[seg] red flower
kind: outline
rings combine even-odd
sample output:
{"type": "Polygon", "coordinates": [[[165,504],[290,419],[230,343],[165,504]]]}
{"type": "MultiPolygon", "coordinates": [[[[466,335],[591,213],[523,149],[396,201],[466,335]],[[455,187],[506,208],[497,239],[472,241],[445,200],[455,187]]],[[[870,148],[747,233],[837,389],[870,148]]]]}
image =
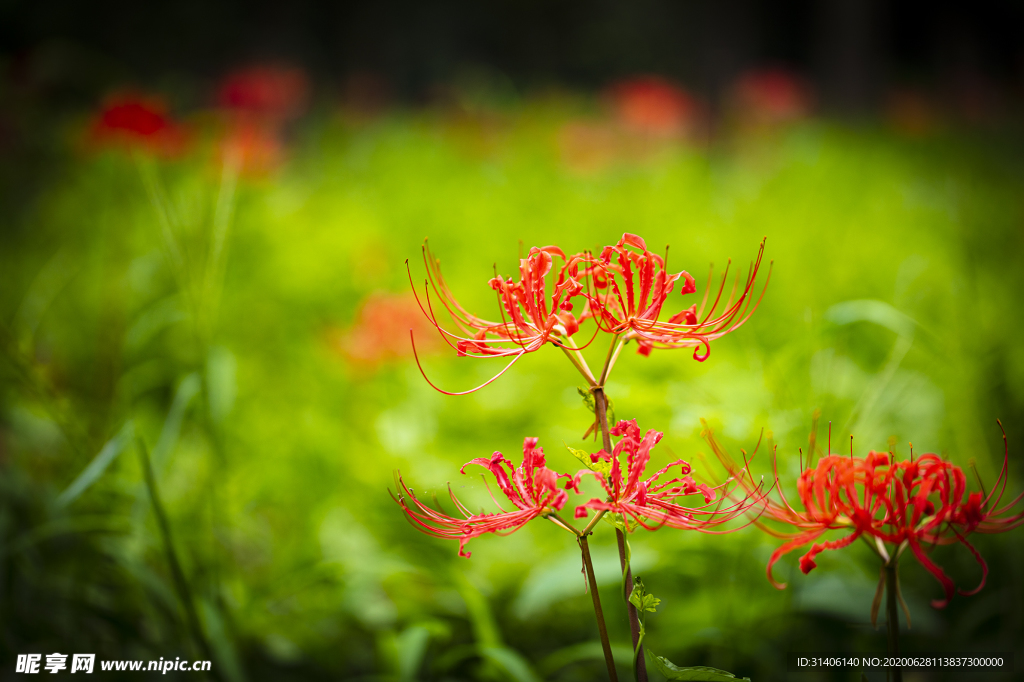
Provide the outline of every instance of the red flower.
{"type": "Polygon", "coordinates": [[[374,367],[385,361],[410,355],[410,348],[404,336],[405,331],[411,328],[425,332],[429,330],[429,326],[420,314],[414,298],[408,294],[392,295],[377,292],[369,296],[362,304],[355,324],[336,339],[339,348],[355,367],[374,367]]]}
{"type": "Polygon", "coordinates": [[[609,87],[607,93],[616,117],[625,127],[642,132],[665,136],[677,135],[687,132],[694,124],[698,108],[696,102],[685,90],[665,79],[655,76],[641,76],[618,82],[609,87]]]}
{"type": "Polygon", "coordinates": [[[816,567],[815,557],[822,551],[848,546],[864,533],[871,535],[880,528],[886,517],[877,514],[885,513],[888,505],[887,491],[889,476],[886,469],[878,469],[888,465],[888,456],[882,453],[871,452],[866,459],[856,459],[835,455],[823,457],[815,468],[810,468],[801,473],[797,487],[805,511],[799,512],[789,505],[779,484],[779,491],[782,504],[767,502],[765,517],[788,524],[799,530],[793,534],[777,534],[790,539],[772,554],[767,567],[768,580],[780,590],[786,585],[775,581],[772,575],[772,567],[783,555],[817,539],[829,529],[853,529],[851,534],[839,540],[814,544],[800,560],[801,571],[806,574],[816,567]]]}
{"type": "Polygon", "coordinates": [[[561,510],[568,499],[568,494],[557,486],[559,477],[569,478],[569,474],[558,474],[546,467],[543,449],[537,446],[538,438],[524,438],[523,459],[519,468],[513,469],[512,464],[499,452],[494,452],[491,458],[476,458],[464,465],[461,471],[471,464],[483,466],[495,477],[498,486],[516,510],[494,514],[473,514],[454,496],[449,486],[449,495],[462,517],[454,517],[433,509],[419,501],[399,476],[398,483],[398,497],[392,496],[402,507],[409,521],[420,530],[435,537],[460,540],[459,556],[469,557],[470,553],[465,551],[465,545],[471,539],[487,533],[507,534],[515,531],[533,519],[544,514],[561,510]]]}
{"type": "Polygon", "coordinates": [[[234,72],[225,77],[220,86],[217,99],[227,116],[228,129],[224,141],[224,153],[246,171],[257,175],[268,172],[279,165],[284,157],[283,129],[288,120],[298,115],[304,108],[308,91],[308,80],[301,69],[262,66],[249,68],[234,72]]]}
{"type": "Polygon", "coordinates": [[[635,419],[627,421],[623,420],[609,430],[612,436],[621,437],[610,455],[604,449],[590,455],[592,470],[578,473],[571,482],[574,490],[583,475],[593,475],[599,480],[607,495],[605,500],[595,498],[577,507],[575,513],[575,518],[585,518],[588,510],[621,514],[647,530],[655,530],[663,526],[706,532],[711,528],[742,515],[750,507],[751,498],[744,499],[724,509],[709,507],[716,498],[716,492],[707,485],[696,483],[690,475],[692,467],[682,459],[670,463],[645,480],[641,480],[650,459],[651,450],[661,439],[664,434],[650,429],[642,437],[635,419]],[[701,494],[705,505],[696,507],[685,507],[673,502],[677,497],[701,494]],[[681,476],[664,482],[658,479],[678,464],[681,476]],[[621,462],[622,453],[626,454],[625,467],[621,462]]]}
{"type": "Polygon", "coordinates": [[[511,362],[498,374],[475,390],[492,382],[525,354],[537,350],[550,340],[560,346],[579,330],[579,321],[573,314],[573,298],[582,294],[583,287],[578,278],[578,256],[567,258],[557,246],[533,247],[528,257],[520,260],[520,280],[516,281],[496,276],[490,280],[490,286],[497,292],[502,321],[498,322],[482,319],[465,310],[452,295],[440,271],[440,263],[424,244],[423,255],[428,277],[424,302],[417,298],[423,312],[448,344],[457,350],[459,356],[478,357],[512,357],[511,362]],[[458,331],[448,331],[438,321],[430,295],[431,289],[444,309],[451,317],[458,331]],[[563,262],[557,271],[554,266],[555,257],[563,262]],[[548,279],[554,279],[548,292],[548,279]]]}
{"type": "MultiPolygon", "coordinates": [[[[926,454],[907,461],[893,461],[891,454],[871,451],[864,457],[829,455],[801,473],[796,487],[805,511],[798,511],[789,505],[779,484],[780,503],[765,499],[765,517],[795,527],[794,533],[779,533],[766,528],[770,533],[789,539],[774,552],[767,565],[768,578],[777,589],[786,587],[772,579],[772,567],[784,554],[813,542],[811,548],[800,560],[801,571],[806,574],[816,567],[815,557],[822,551],[845,547],[860,537],[867,538],[885,562],[909,548],[914,556],[943,586],[945,598],[931,602],[935,608],[944,608],[953,594],[956,585],[928,555],[924,546],[961,543],[970,551],[982,568],[982,579],[977,588],[960,594],[976,594],[984,585],[988,570],[984,560],[966,538],[970,532],[1001,532],[1024,524],[1024,511],[1010,515],[1010,510],[1023,498],[1023,494],[1004,506],[998,507],[1005,489],[1008,469],[1008,446],[1002,470],[994,488],[987,494],[973,492],[964,500],[966,477],[961,468],[933,454],[926,454]],[[851,531],[845,538],[821,543],[814,542],[827,531],[836,529],[851,531]]],[[[745,488],[751,488],[751,482],[740,475],[736,467],[707,430],[705,434],[720,458],[745,488]]]]}
{"type": "Polygon", "coordinates": [[[234,72],[225,77],[220,86],[217,99],[220,105],[224,108],[238,113],[275,121],[282,121],[295,116],[303,109],[308,93],[308,80],[301,69],[266,66],[256,66],[234,72]]]}
{"type": "Polygon", "coordinates": [[[649,251],[640,236],[626,233],[615,246],[604,247],[599,258],[586,258],[588,286],[583,293],[589,303],[581,319],[592,316],[601,330],[615,334],[627,334],[626,339],[637,339],[640,354],[648,356],[653,348],[694,347],[694,359],[705,361],[710,353],[709,342],[734,330],[745,323],[760,302],[760,297],[754,302],[751,294],[763,254],[764,240],[760,246],[756,261],[751,265],[743,291],[736,297],[736,284],[722,310],[715,316],[728,276],[728,266],[711,308],[706,310],[709,288],[705,293],[699,309],[695,304],[673,315],[666,321],[659,320],[662,308],[676,281],[682,279],[681,295],[686,295],[696,291],[695,279],[687,272],[667,274],[665,259],[649,251]],[[703,354],[698,354],[701,346],[706,350],[703,354]]]}
{"type": "Polygon", "coordinates": [[[766,123],[778,123],[801,119],[811,111],[813,97],[807,84],[797,76],[783,69],[754,70],[741,76],[734,86],[733,97],[740,114],[754,120],[766,123]]]}
{"type": "Polygon", "coordinates": [[[94,142],[106,146],[118,146],[145,150],[151,152],[171,155],[181,150],[184,139],[183,131],[169,116],[162,101],[157,98],[146,98],[134,96],[120,96],[109,101],[96,118],[91,128],[91,137],[94,142]]]}

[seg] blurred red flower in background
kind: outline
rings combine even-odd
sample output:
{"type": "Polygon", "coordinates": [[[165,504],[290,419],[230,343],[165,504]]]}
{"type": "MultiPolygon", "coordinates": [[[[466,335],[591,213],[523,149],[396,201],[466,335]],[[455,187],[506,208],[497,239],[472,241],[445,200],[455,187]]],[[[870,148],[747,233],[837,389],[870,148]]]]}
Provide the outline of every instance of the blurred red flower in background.
{"type": "Polygon", "coordinates": [[[667,137],[684,135],[692,131],[698,117],[698,106],[695,99],[679,86],[659,76],[638,76],[611,84],[607,89],[606,94],[616,120],[631,131],[667,137]]]}
{"type": "Polygon", "coordinates": [[[302,112],[308,95],[308,80],[302,69],[271,66],[256,66],[229,73],[221,83],[217,95],[218,104],[224,109],[240,115],[268,120],[281,121],[293,118],[302,112]]]}
{"type": "Polygon", "coordinates": [[[308,79],[302,69],[271,66],[256,66],[230,73],[223,79],[218,90],[217,101],[227,120],[228,129],[224,141],[224,153],[234,157],[244,170],[256,174],[267,172],[280,164],[284,156],[284,127],[292,119],[298,116],[305,108],[309,88],[308,79]]]}
{"type": "MultiPolygon", "coordinates": [[[[570,478],[569,474],[559,474],[547,468],[543,449],[537,445],[538,438],[524,438],[522,463],[517,469],[497,450],[490,458],[476,458],[465,464],[460,472],[472,464],[484,467],[493,475],[498,486],[516,510],[507,512],[474,514],[459,501],[449,487],[449,496],[462,516],[454,517],[435,510],[419,501],[399,476],[397,481],[398,493],[392,496],[403,509],[408,520],[421,531],[436,537],[459,540],[459,555],[468,558],[471,554],[465,551],[465,545],[471,539],[487,533],[507,534],[517,530],[536,517],[561,510],[567,502],[568,494],[557,486],[559,478],[570,478]]],[[[500,510],[502,505],[492,496],[500,510]]]]}
{"type": "Polygon", "coordinates": [[[767,124],[787,122],[802,119],[811,113],[814,98],[810,86],[801,78],[788,70],[777,68],[750,71],[741,76],[734,85],[732,93],[732,104],[739,116],[748,121],[767,124]]]}
{"type": "Polygon", "coordinates": [[[184,129],[170,117],[163,101],[157,97],[146,97],[129,94],[122,94],[110,98],[94,119],[89,132],[89,141],[98,146],[135,149],[162,155],[174,155],[183,151],[185,140],[184,129]]]}
{"type": "Polygon", "coordinates": [[[337,347],[355,366],[372,369],[385,362],[409,356],[412,352],[407,337],[411,328],[427,338],[422,346],[428,349],[436,346],[431,335],[425,334],[431,327],[424,318],[414,298],[407,294],[389,294],[377,292],[367,297],[361,305],[355,324],[347,331],[337,335],[337,347]]]}

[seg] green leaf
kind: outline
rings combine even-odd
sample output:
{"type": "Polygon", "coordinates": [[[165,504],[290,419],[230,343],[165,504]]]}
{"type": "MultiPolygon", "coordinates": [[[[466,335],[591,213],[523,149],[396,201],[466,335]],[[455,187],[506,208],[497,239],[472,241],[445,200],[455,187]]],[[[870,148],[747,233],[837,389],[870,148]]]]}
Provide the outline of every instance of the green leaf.
{"type": "Polygon", "coordinates": [[[199,611],[202,616],[203,626],[212,647],[218,668],[228,682],[244,682],[245,678],[238,655],[236,645],[228,631],[219,610],[210,602],[201,598],[199,602],[199,611]]]}
{"type": "Polygon", "coordinates": [[[591,391],[582,387],[577,387],[577,391],[583,399],[585,405],[590,412],[594,413],[596,410],[596,406],[593,394],[591,391]]]}
{"type": "Polygon", "coordinates": [[[642,581],[639,576],[635,576],[633,589],[629,598],[629,602],[640,612],[655,612],[661,600],[646,591],[642,581]]]}
{"type": "Polygon", "coordinates": [[[412,625],[404,630],[396,639],[398,672],[400,682],[410,682],[416,679],[419,670],[423,662],[431,634],[429,629],[421,625],[412,625]]]}
{"type": "Polygon", "coordinates": [[[497,665],[512,682],[540,682],[540,678],[535,673],[525,658],[517,652],[505,646],[481,646],[478,651],[485,659],[497,665]]]}
{"type": "Polygon", "coordinates": [[[627,532],[627,528],[620,518],[616,515],[611,514],[607,514],[601,519],[610,525],[614,528],[623,532],[627,532]]]}
{"type": "Polygon", "coordinates": [[[584,450],[574,448],[570,446],[566,445],[567,449],[585,466],[591,470],[599,473],[605,475],[611,470],[611,462],[600,459],[596,462],[592,462],[590,454],[584,450]]]}
{"type": "Polygon", "coordinates": [[[493,648],[503,646],[500,631],[485,597],[475,585],[461,573],[456,574],[460,590],[468,611],[475,640],[483,648],[493,648]]]}
{"type": "MultiPolygon", "coordinates": [[[[546,656],[537,666],[539,674],[545,679],[552,677],[559,670],[571,664],[582,661],[603,661],[604,657],[602,645],[600,641],[595,640],[578,644],[571,645],[558,650],[546,656]]],[[[620,661],[629,660],[633,653],[632,646],[621,644],[612,644],[611,647],[614,658],[620,661]]]]}
{"type": "Polygon", "coordinates": [[[100,477],[112,462],[131,440],[134,432],[133,421],[128,421],[116,436],[110,439],[81,473],[56,499],[58,509],[67,506],[79,496],[100,477]]]}
{"type": "Polygon", "coordinates": [[[188,407],[193,399],[200,393],[202,385],[200,376],[194,371],[182,379],[179,383],[156,445],[154,446],[151,456],[152,465],[157,477],[161,476],[170,455],[179,437],[188,407]]]}
{"type": "Polygon", "coordinates": [[[236,375],[237,371],[237,363],[234,356],[227,348],[215,346],[210,349],[207,360],[206,373],[208,389],[208,406],[211,418],[217,424],[221,424],[233,407],[237,391],[236,375]]]}
{"type": "Polygon", "coordinates": [[[687,682],[727,682],[735,680],[743,680],[750,682],[750,678],[737,678],[732,673],[711,667],[699,666],[682,668],[676,665],[664,657],[655,655],[652,652],[651,657],[659,671],[669,680],[679,680],[687,682]]]}

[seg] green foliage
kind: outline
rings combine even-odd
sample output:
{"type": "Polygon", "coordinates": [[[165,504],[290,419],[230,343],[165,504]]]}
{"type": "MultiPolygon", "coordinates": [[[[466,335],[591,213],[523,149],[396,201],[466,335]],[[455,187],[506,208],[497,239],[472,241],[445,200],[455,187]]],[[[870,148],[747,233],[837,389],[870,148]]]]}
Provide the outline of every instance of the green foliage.
{"type": "MultiPolygon", "coordinates": [[[[381,323],[369,346],[393,350],[371,357],[352,350],[369,300],[407,292],[406,257],[420,283],[419,244],[427,235],[462,306],[484,317],[499,317],[488,278],[517,272],[518,243],[595,249],[633,231],[654,247],[670,242],[670,266],[696,275],[698,294],[669,297],[667,315],[701,300],[707,263],[744,270],[762,235],[776,267],[761,307],[741,329],[711,343],[711,357],[698,364],[685,352],[622,353],[605,387],[619,414],[666,433],[650,466],[685,458],[701,481],[724,478],[699,435],[703,417],[730,451],[750,450],[763,426],[774,433],[783,488],[790,494],[815,409],[822,411],[817,447],[825,450],[827,421],[844,450],[853,432],[857,452],[888,447],[942,453],[963,466],[972,456],[985,483],[994,480],[1003,456],[995,416],[1007,425],[1011,450],[1009,491],[1020,491],[1024,440],[1024,320],[1013,313],[1023,286],[1024,156],[1017,133],[955,133],[922,141],[813,121],[761,136],[726,138],[706,149],[680,144],[581,170],[564,143],[578,127],[577,105],[558,99],[476,119],[431,112],[397,114],[357,125],[331,115],[298,125],[289,163],[266,178],[227,178],[211,153],[143,166],[117,153],[64,157],[16,209],[1,207],[0,273],[0,654],[89,650],[109,659],[199,657],[196,640],[204,638],[224,679],[594,679],[604,674],[575,543],[553,524],[537,522],[511,536],[474,539],[472,560],[458,558],[454,544],[417,533],[385,493],[397,468],[421,496],[452,512],[446,484],[473,510],[495,508],[480,478],[457,473],[470,458],[517,453],[525,436],[536,436],[558,472],[589,466],[591,407],[573,388],[579,380],[561,352],[548,348],[527,355],[501,379],[475,395],[447,398],[426,386],[406,350],[411,317],[381,323]],[[127,423],[153,448],[150,463],[183,580],[175,578],[139,460],[124,454],[127,423]],[[546,567],[568,576],[531,600],[546,567]],[[201,638],[190,631],[181,585],[192,595],[201,638]]],[[[764,565],[778,542],[750,528],[725,536],[628,529],[635,566],[668,604],[653,616],[644,644],[675,659],[774,680],[784,676],[786,650],[869,650],[884,637],[868,626],[878,567],[867,547],[820,557],[819,568],[805,577],[788,558],[776,568],[790,588],[777,592],[765,582],[764,565]]],[[[1024,554],[1017,535],[976,538],[991,571],[984,591],[936,612],[927,605],[939,588],[912,563],[901,568],[903,594],[914,619],[907,650],[969,649],[1024,642],[1020,621],[1024,554]]],[[[600,523],[591,539],[612,640],[623,667],[631,653],[613,529],[600,523]]],[[[463,360],[416,329],[425,373],[448,390],[478,385],[499,363],[463,360]]],[[[938,546],[935,558],[965,586],[979,576],[973,557],[938,546]]],[[[755,476],[772,472],[763,448],[752,463],[755,476]]],[[[607,347],[583,351],[599,367],[607,347]]]]}
{"type": "Polygon", "coordinates": [[[567,449],[572,453],[577,460],[589,469],[606,476],[611,470],[611,462],[600,458],[596,462],[591,460],[590,454],[585,450],[574,448],[567,445],[567,449]]]}
{"type": "Polygon", "coordinates": [[[690,682],[727,682],[731,680],[741,679],[750,682],[750,677],[739,678],[728,672],[707,666],[679,667],[664,657],[651,654],[651,658],[654,662],[659,672],[668,680],[674,680],[690,682]]]}
{"type": "Polygon", "coordinates": [[[642,580],[639,576],[634,576],[633,581],[634,585],[628,601],[640,612],[656,612],[657,608],[661,601],[645,590],[642,580]]]}

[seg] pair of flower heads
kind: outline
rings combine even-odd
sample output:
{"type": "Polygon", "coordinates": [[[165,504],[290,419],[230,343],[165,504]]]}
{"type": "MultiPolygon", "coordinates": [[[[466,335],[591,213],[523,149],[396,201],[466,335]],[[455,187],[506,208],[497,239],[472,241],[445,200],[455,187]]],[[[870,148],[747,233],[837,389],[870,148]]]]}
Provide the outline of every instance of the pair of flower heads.
{"type": "Polygon", "coordinates": [[[755,300],[756,285],[764,250],[763,240],[744,280],[737,276],[727,294],[729,267],[714,292],[711,277],[700,301],[661,319],[676,284],[684,298],[697,292],[695,279],[686,271],[669,273],[666,256],[651,252],[642,238],[627,233],[614,245],[568,256],[556,246],[533,248],[520,262],[519,280],[495,276],[489,283],[497,295],[500,320],[488,321],[469,312],[454,299],[429,248],[423,249],[427,278],[417,301],[430,322],[460,357],[509,357],[507,366],[477,388],[448,395],[468,394],[496,380],[524,355],[551,344],[564,353],[588,383],[588,403],[595,417],[591,430],[602,435],[604,446],[592,453],[570,448],[586,468],[574,474],[551,471],[536,437],[524,439],[521,465],[515,466],[501,452],[466,463],[487,469],[512,507],[506,511],[492,493],[498,512],[472,512],[448,489],[456,513],[451,515],[418,499],[399,475],[397,501],[416,528],[433,536],[459,541],[459,554],[468,558],[467,541],[488,533],[507,534],[542,516],[586,537],[600,517],[609,516],[623,530],[671,528],[723,534],[752,525],[783,540],[768,562],[766,575],[776,588],[786,587],[772,576],[773,565],[785,554],[811,544],[798,563],[803,574],[815,569],[817,555],[864,539],[886,565],[893,565],[907,549],[942,585],[943,598],[932,601],[934,607],[945,606],[956,590],[954,581],[930,558],[934,546],[961,543],[977,559],[982,575],[979,586],[962,594],[974,594],[983,587],[988,570],[985,561],[969,541],[969,534],[1002,532],[1024,524],[1024,512],[1013,510],[1024,494],[1003,503],[1008,477],[1008,448],[996,483],[988,490],[967,492],[967,477],[961,468],[932,453],[900,460],[893,452],[870,452],[863,457],[844,455],[826,451],[813,461],[817,449],[813,442],[797,482],[798,505],[790,504],[779,479],[772,447],[772,485],[754,479],[746,453],[740,467],[705,426],[703,434],[729,475],[724,483],[698,482],[689,464],[680,458],[648,476],[651,453],[664,434],[653,429],[642,432],[635,419],[609,423],[604,385],[623,347],[632,341],[644,357],[656,349],[694,348],[693,359],[704,362],[710,355],[710,342],[741,327],[759,306],[771,272],[755,300]],[[589,522],[582,532],[559,515],[587,477],[596,480],[604,495],[574,504],[573,519],[589,522]],[[602,334],[612,337],[600,371],[592,371],[581,352],[602,334]],[[455,327],[447,328],[439,322],[439,312],[450,317],[455,327]],[[822,539],[830,530],[843,534],[835,540],[822,539]]]}

